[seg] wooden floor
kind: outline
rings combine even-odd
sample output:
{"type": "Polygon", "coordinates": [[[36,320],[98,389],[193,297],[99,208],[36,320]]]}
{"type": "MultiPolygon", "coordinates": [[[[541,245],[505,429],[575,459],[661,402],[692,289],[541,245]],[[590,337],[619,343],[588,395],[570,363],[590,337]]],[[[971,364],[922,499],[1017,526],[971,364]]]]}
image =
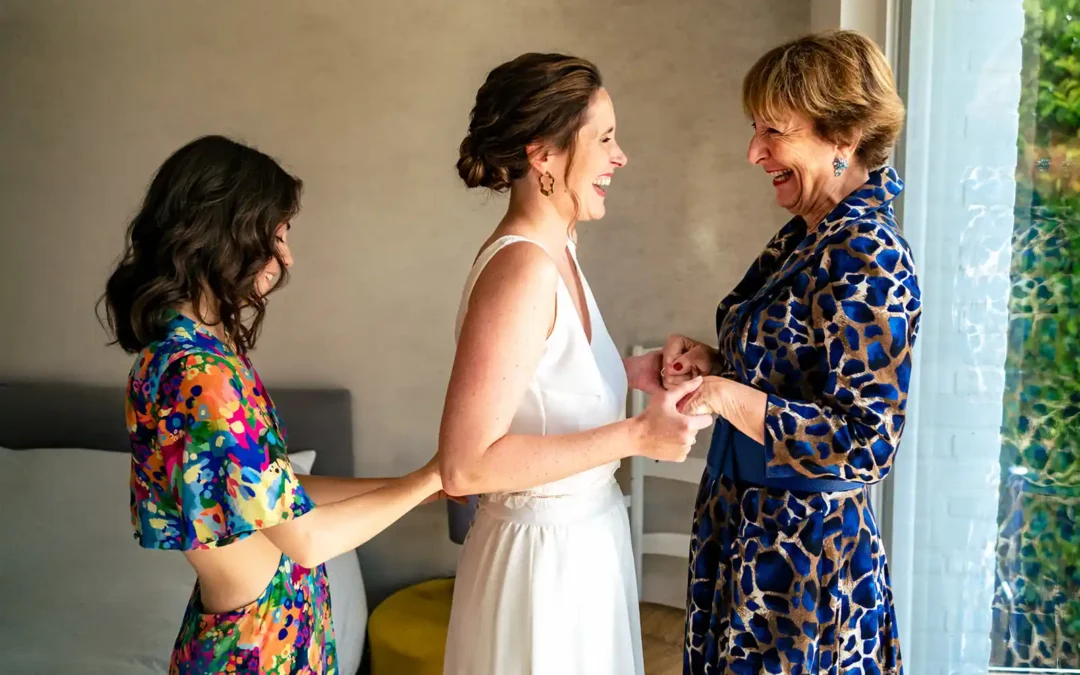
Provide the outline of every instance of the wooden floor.
{"type": "Polygon", "coordinates": [[[646,675],[682,675],[682,652],[684,636],[685,612],[681,609],[653,603],[641,602],[640,609],[645,669],[646,675]]]}

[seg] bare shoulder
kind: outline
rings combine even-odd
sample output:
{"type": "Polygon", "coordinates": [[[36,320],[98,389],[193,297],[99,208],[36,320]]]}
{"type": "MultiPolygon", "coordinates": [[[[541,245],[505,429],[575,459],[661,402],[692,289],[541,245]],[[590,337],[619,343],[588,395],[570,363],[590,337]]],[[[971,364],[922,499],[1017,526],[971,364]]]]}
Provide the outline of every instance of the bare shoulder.
{"type": "Polygon", "coordinates": [[[518,302],[548,298],[553,299],[560,274],[554,262],[544,249],[535,243],[522,241],[509,244],[497,252],[481,273],[473,290],[470,305],[495,301],[518,302]]]}

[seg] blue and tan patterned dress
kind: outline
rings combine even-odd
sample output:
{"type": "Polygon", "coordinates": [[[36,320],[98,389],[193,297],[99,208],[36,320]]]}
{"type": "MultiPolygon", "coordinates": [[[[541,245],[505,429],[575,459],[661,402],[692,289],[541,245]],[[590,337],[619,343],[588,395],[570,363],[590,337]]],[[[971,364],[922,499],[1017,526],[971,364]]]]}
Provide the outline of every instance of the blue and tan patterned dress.
{"type": "Polygon", "coordinates": [[[885,553],[865,486],[883,479],[890,470],[903,429],[914,342],[921,310],[920,293],[910,252],[897,227],[891,203],[903,188],[895,172],[888,167],[872,172],[867,183],[844,200],[810,234],[801,218],[792,219],[775,237],[716,313],[722,375],[768,393],[764,448],[719,419],[698,495],[692,534],[684,672],[695,675],[820,674],[898,675],[901,671],[898,635],[885,553]]]}

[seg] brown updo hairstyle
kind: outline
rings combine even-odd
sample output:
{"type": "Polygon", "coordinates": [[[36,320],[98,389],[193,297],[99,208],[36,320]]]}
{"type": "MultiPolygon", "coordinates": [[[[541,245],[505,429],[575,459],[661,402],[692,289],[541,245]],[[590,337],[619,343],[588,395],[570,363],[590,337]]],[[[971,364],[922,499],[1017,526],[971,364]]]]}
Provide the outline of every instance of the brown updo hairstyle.
{"type": "Polygon", "coordinates": [[[557,151],[568,151],[569,159],[563,181],[569,176],[573,159],[577,134],[585,122],[590,103],[602,86],[602,78],[595,65],[583,59],[559,54],[526,53],[492,70],[478,91],[470,119],[469,132],[460,144],[457,171],[468,188],[482,187],[504,193],[513,183],[529,174],[530,162],[526,150],[528,145],[540,142],[557,151]]]}
{"type": "Polygon", "coordinates": [[[903,125],[905,110],[896,89],[892,71],[883,53],[872,40],[855,31],[841,30],[809,35],[772,49],[758,60],[745,76],[742,89],[742,100],[745,113],[750,117],[757,115],[768,120],[781,120],[794,111],[812,121],[819,137],[835,143],[850,139],[856,131],[862,134],[855,155],[865,169],[873,170],[885,163],[903,125]]]}

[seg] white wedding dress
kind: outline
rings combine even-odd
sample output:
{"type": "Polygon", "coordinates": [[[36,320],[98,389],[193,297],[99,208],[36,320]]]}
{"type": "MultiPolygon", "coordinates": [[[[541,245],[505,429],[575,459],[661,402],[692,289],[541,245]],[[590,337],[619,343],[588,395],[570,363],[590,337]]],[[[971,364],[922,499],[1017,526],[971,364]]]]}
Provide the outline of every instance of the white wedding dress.
{"type": "MultiPolygon", "coordinates": [[[[613,477],[619,462],[614,462],[523,492],[484,495],[459,560],[443,675],[644,675],[638,599],[628,520],[621,492],[613,477]]],[[[559,280],[555,321],[542,358],[510,426],[510,434],[543,435],[581,432],[625,419],[627,380],[623,362],[604,324],[587,281],[578,269],[593,331],[590,345],[566,284],[559,280]]],[[[489,261],[507,245],[541,245],[522,237],[503,237],[490,244],[477,259],[465,288],[456,324],[459,334],[474,284],[489,261]]],[[[577,266],[576,251],[572,242],[567,245],[577,266]]]]}

